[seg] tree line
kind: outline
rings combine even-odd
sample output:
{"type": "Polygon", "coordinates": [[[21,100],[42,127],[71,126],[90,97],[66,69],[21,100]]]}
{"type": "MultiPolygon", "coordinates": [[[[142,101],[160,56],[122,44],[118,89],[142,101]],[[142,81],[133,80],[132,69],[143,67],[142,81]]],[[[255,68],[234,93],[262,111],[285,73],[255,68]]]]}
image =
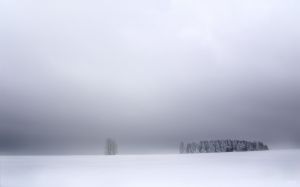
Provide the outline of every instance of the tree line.
{"type": "MultiPolygon", "coordinates": [[[[220,140],[200,141],[199,143],[193,142],[185,143],[182,141],[179,145],[179,152],[183,154],[186,153],[202,153],[223,152],[231,152],[246,151],[250,151],[269,150],[268,146],[263,143],[259,141],[255,141],[237,140],[225,139],[227,140],[220,140]]],[[[105,145],[105,154],[108,155],[114,155],[118,154],[118,146],[115,140],[111,139],[107,139],[105,145]]]]}
{"type": "Polygon", "coordinates": [[[199,143],[193,142],[187,143],[181,142],[179,146],[179,152],[183,154],[184,153],[203,153],[220,152],[224,152],[245,151],[250,151],[269,150],[268,146],[263,143],[259,141],[255,141],[237,140],[225,139],[227,140],[220,140],[200,141],[199,143]]]}

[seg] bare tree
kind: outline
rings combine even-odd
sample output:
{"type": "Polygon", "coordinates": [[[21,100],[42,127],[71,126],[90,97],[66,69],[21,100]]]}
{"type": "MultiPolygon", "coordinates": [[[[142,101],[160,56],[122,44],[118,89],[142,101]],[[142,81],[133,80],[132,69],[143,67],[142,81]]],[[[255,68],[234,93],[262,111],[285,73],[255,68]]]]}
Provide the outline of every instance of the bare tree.
{"type": "Polygon", "coordinates": [[[269,150],[268,146],[261,142],[254,141],[254,142],[243,140],[236,140],[227,139],[223,140],[219,140],[201,141],[198,143],[187,143],[181,142],[179,146],[179,152],[182,153],[198,153],[209,152],[207,153],[214,152],[223,152],[244,151],[254,151],[265,150],[269,150]]]}
{"type": "Polygon", "coordinates": [[[107,139],[106,141],[105,150],[105,154],[108,155],[116,155],[117,153],[117,147],[118,149],[117,144],[114,140],[110,139],[107,139]]]}
{"type": "Polygon", "coordinates": [[[183,153],[185,153],[185,147],[184,142],[180,142],[179,148],[179,152],[182,154],[183,153]]]}

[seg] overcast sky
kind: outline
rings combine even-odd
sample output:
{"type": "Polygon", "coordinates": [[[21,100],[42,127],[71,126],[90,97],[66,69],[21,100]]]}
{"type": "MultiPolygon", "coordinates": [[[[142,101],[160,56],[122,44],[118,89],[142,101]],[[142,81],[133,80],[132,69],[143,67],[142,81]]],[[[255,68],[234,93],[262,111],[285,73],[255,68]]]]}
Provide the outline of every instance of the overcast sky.
{"type": "Polygon", "coordinates": [[[190,141],[195,140],[233,138],[252,140],[262,140],[270,146],[300,147],[300,0],[229,0],[225,1],[211,0],[112,0],[108,1],[88,0],[0,0],[0,144],[2,150],[12,149],[25,150],[41,147],[51,150],[59,146],[77,150],[85,149],[102,152],[103,141],[108,137],[116,138],[123,152],[160,152],[176,148],[180,140],[190,141]]]}

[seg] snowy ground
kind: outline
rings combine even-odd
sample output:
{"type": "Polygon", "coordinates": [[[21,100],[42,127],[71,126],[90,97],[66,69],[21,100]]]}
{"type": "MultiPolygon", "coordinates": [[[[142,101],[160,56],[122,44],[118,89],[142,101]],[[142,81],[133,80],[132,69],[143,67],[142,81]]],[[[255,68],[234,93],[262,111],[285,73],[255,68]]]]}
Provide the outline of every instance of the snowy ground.
{"type": "Polygon", "coordinates": [[[42,156],[23,157],[21,156],[12,157],[4,156],[0,157],[1,177],[0,175],[1,187],[109,187],[228,187],[292,187],[300,187],[300,150],[282,150],[280,151],[268,151],[224,153],[217,153],[182,155],[129,155],[107,156],[42,156]]]}

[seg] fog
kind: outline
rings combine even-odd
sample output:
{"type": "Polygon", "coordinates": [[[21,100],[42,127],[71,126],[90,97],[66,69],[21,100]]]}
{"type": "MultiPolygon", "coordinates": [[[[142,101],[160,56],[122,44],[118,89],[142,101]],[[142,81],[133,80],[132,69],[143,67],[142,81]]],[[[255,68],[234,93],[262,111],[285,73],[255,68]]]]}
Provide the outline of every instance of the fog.
{"type": "Polygon", "coordinates": [[[300,64],[300,2],[296,0],[235,1],[165,0],[121,0],[102,1],[90,0],[21,0],[1,0],[0,5],[0,143],[1,151],[16,151],[33,152],[39,150],[55,152],[70,150],[77,152],[102,153],[104,140],[110,136],[118,142],[121,153],[145,153],[168,152],[176,148],[180,141],[198,141],[206,139],[232,138],[264,141],[271,148],[300,147],[300,64]]]}

